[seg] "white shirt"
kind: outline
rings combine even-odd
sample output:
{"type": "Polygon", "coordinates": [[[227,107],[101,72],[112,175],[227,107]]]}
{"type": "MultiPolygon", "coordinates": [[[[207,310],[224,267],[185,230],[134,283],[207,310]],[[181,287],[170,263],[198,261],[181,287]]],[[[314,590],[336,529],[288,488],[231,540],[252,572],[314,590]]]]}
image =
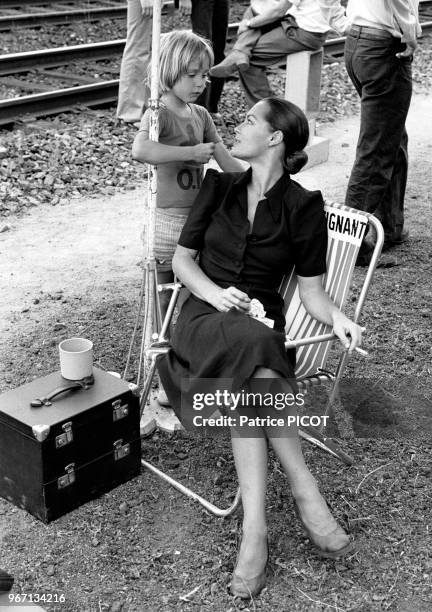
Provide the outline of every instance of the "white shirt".
{"type": "Polygon", "coordinates": [[[385,30],[389,32],[395,37],[401,38],[402,42],[411,42],[416,40],[417,36],[421,34],[421,28],[419,22],[418,12],[419,0],[349,0],[347,8],[347,16],[351,24],[370,27],[377,27],[385,30]]]}
{"type": "Polygon", "coordinates": [[[286,12],[292,15],[296,20],[299,27],[305,30],[313,32],[326,33],[331,29],[335,30],[338,34],[343,34],[349,24],[344,9],[341,5],[339,0],[291,0],[293,6],[286,12]]]}

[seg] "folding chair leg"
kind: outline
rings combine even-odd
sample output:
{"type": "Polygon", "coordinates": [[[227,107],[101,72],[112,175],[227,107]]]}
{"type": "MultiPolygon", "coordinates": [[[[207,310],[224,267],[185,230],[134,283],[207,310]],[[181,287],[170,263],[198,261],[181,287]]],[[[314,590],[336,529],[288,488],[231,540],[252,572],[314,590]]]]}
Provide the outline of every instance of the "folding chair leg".
{"type": "Polygon", "coordinates": [[[306,440],[339,459],[347,465],[354,465],[354,459],[340,448],[332,439],[325,436],[314,427],[302,427],[299,431],[299,435],[306,440]]]}
{"type": "Polygon", "coordinates": [[[199,503],[207,510],[213,514],[220,517],[224,517],[232,514],[239,504],[241,496],[240,495],[240,488],[238,488],[234,499],[231,505],[225,509],[220,508],[215,505],[193,491],[176,480],[172,478],[145,460],[141,460],[142,466],[148,469],[175,488],[183,494],[191,498],[199,503]]]}
{"type": "MultiPolygon", "coordinates": [[[[240,487],[237,491],[234,500],[230,506],[226,508],[220,508],[193,491],[143,459],[142,458],[141,464],[156,475],[170,484],[183,494],[193,499],[202,505],[206,510],[219,517],[224,517],[233,513],[238,506],[240,501],[240,487]]],[[[140,398],[141,417],[145,408],[151,388],[152,381],[156,370],[157,360],[157,349],[151,356],[151,361],[146,379],[144,383],[144,388],[140,398]]]]}

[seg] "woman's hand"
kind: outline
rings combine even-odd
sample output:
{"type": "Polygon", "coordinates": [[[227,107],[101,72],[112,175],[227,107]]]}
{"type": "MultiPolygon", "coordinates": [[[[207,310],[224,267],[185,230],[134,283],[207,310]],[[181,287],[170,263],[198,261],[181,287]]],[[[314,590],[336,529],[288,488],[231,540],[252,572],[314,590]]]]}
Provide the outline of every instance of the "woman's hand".
{"type": "Polygon", "coordinates": [[[240,311],[246,313],[249,311],[250,303],[250,299],[247,294],[232,286],[225,289],[218,288],[210,302],[219,312],[228,312],[232,307],[240,311]]]}
{"type": "Polygon", "coordinates": [[[341,341],[350,354],[355,350],[355,348],[361,345],[363,328],[355,323],[340,311],[337,309],[333,315],[333,330],[335,334],[341,341]]]}

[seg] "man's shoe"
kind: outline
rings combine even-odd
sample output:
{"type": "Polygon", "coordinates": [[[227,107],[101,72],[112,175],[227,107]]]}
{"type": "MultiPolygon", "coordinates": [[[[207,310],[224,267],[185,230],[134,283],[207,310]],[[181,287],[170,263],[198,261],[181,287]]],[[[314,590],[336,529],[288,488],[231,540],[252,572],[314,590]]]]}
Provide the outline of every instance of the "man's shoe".
{"type": "Polygon", "coordinates": [[[403,244],[409,240],[409,231],[407,230],[403,230],[398,238],[390,239],[385,239],[383,247],[383,251],[387,250],[393,247],[393,246],[397,246],[403,244]]]}
{"type": "Polygon", "coordinates": [[[14,582],[14,578],[4,570],[0,569],[0,593],[5,593],[10,591],[12,587],[14,582]]]}
{"type": "Polygon", "coordinates": [[[223,61],[216,65],[211,68],[209,72],[210,76],[218,78],[226,78],[230,76],[240,69],[246,69],[249,65],[248,56],[244,53],[239,51],[233,50],[223,61]]]}
{"type": "MultiPolygon", "coordinates": [[[[388,254],[382,254],[379,258],[376,267],[379,268],[388,268],[395,267],[399,265],[398,259],[395,257],[388,254]]],[[[371,252],[370,254],[359,254],[356,261],[355,266],[358,267],[365,267],[369,266],[372,256],[371,252]]]]}
{"type": "Polygon", "coordinates": [[[383,254],[379,257],[376,268],[390,268],[394,267],[399,266],[399,262],[397,258],[391,255],[387,254],[383,254]]]}

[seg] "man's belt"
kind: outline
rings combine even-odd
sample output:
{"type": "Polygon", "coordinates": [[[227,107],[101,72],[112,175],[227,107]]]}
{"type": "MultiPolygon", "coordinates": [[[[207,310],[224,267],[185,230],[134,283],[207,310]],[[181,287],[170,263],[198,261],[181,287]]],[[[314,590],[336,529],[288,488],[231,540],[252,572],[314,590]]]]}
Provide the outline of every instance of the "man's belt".
{"type": "Polygon", "coordinates": [[[349,33],[354,36],[363,35],[368,38],[385,39],[392,39],[396,38],[391,33],[384,29],[366,26],[362,26],[355,24],[353,24],[350,29],[349,33]]]}

